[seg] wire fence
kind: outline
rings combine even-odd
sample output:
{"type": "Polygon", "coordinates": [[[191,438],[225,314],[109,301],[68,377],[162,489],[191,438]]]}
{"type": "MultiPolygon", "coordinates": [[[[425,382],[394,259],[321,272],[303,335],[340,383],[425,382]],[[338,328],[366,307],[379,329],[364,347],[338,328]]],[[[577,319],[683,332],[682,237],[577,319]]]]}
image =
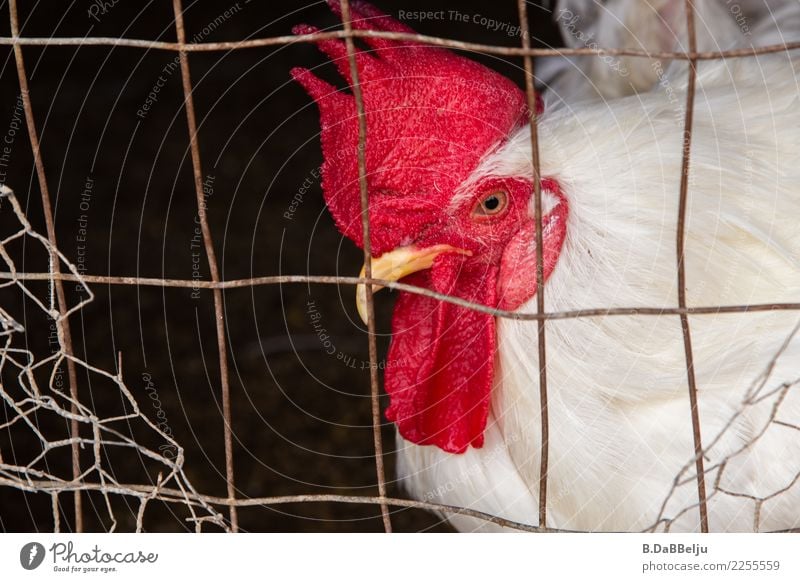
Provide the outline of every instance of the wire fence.
{"type": "Polygon", "coordinates": [[[37,360],[31,352],[14,346],[12,339],[26,330],[7,313],[0,310],[0,370],[13,370],[20,386],[0,385],[0,396],[15,414],[0,430],[23,425],[41,444],[41,454],[24,464],[9,463],[0,456],[0,485],[49,495],[52,499],[53,531],[62,530],[58,508],[62,496],[71,495],[75,516],[74,531],[83,531],[83,494],[101,492],[114,528],[116,524],[109,497],[120,496],[138,500],[136,529],[141,532],[146,508],[153,500],[186,508],[198,532],[207,521],[233,533],[239,529],[238,508],[312,502],[379,505],[385,531],[392,530],[390,507],[411,507],[469,516],[514,529],[537,532],[564,531],[547,527],[549,436],[546,351],[547,321],[591,317],[674,315],[680,319],[685,355],[687,388],[691,407],[694,456],[676,478],[658,517],[648,530],[668,530],[672,522],[686,512],[697,511],[701,531],[709,531],[708,501],[715,496],[729,495],[751,499],[754,505],[754,530],[759,530],[761,504],[791,489],[800,479],[800,472],[781,490],[760,496],[725,489],[720,483],[728,461],[742,454],[774,424],[800,432],[800,427],[778,418],[781,403],[796,383],[783,383],[776,389],[768,386],[773,368],[798,330],[794,329],[722,433],[707,443],[702,438],[689,316],[800,310],[800,303],[705,306],[687,306],[684,246],[697,63],[702,60],[740,58],[800,49],[800,43],[714,52],[697,52],[693,1],[684,1],[690,49],[686,52],[649,52],[641,50],[592,48],[553,49],[531,48],[526,0],[517,0],[522,43],[520,47],[501,47],[416,34],[353,29],[349,0],[341,0],[342,31],[254,39],[234,42],[187,43],[181,0],[172,0],[177,43],[119,38],[45,38],[21,37],[16,0],[9,1],[11,37],[0,39],[0,44],[12,47],[44,213],[46,237],[34,231],[13,192],[3,185],[0,195],[10,203],[20,227],[0,242],[0,254],[7,268],[0,275],[0,288],[14,285],[54,321],[59,349],[50,357],[37,360]],[[372,278],[365,148],[368,144],[366,118],[356,64],[354,39],[366,37],[408,41],[523,59],[529,110],[535,112],[534,57],[598,56],[606,55],[683,60],[689,63],[676,240],[677,306],[598,308],[546,313],[542,249],[542,197],[536,113],[530,117],[536,229],[537,313],[518,313],[495,309],[411,285],[372,278]],[[345,39],[359,121],[358,165],[363,227],[365,274],[364,278],[333,276],[270,276],[232,280],[222,280],[203,194],[203,164],[200,153],[189,55],[196,52],[241,50],[295,43],[313,43],[325,39],[345,39]],[[23,48],[27,46],[105,46],[178,52],[198,214],[211,280],[190,280],[82,274],[58,249],[52,204],[29,90],[23,48]],[[541,454],[538,527],[467,508],[387,496],[380,427],[379,384],[372,283],[429,297],[499,317],[537,322],[541,426],[541,454]],[[248,498],[237,497],[234,460],[231,403],[223,292],[228,289],[292,283],[350,285],[366,284],[366,294],[374,455],[378,496],[357,496],[318,494],[248,498]],[[93,299],[89,284],[170,287],[202,289],[213,294],[222,412],[227,497],[210,496],[196,490],[186,476],[181,445],[145,416],[122,378],[122,355],[115,375],[95,367],[75,356],[69,318],[93,299]],[[125,447],[161,466],[157,483],[120,483],[106,468],[103,447],[125,447]],[[132,411],[122,416],[102,418],[81,399],[78,370],[100,376],[115,385],[132,411]],[[741,414],[766,403],[772,408],[750,443],[709,466],[704,461],[741,414]],[[50,258],[48,272],[19,272],[5,246],[26,237],[43,247],[50,258]],[[136,421],[177,453],[166,455],[163,449],[145,446],[124,435],[115,425],[136,421]],[[71,437],[54,441],[38,430],[35,415],[46,412],[67,420],[71,437]],[[697,502],[668,519],[663,511],[677,488],[695,485],[697,502]],[[46,454],[71,454],[71,478],[35,468],[46,454]],[[70,307],[63,283],[74,281],[85,288],[86,299],[70,307]],[[55,372],[63,365],[67,365],[67,391],[55,385],[55,372]],[[82,466],[78,451],[85,446],[93,450],[93,464],[82,466]],[[27,285],[38,280],[50,283],[44,298],[27,285]],[[49,370],[48,390],[40,389],[40,370],[49,370]],[[90,427],[92,437],[81,437],[82,427],[90,427]],[[714,471],[717,477],[709,484],[705,477],[714,471]]]}

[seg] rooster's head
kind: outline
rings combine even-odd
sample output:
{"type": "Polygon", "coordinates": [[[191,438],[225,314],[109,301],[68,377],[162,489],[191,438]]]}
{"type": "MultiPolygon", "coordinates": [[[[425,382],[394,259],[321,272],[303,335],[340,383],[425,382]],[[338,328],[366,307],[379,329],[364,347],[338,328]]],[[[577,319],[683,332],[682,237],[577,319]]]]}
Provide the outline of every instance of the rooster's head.
{"type": "MultiPolygon", "coordinates": [[[[367,126],[366,161],[373,277],[405,282],[494,308],[517,309],[532,298],[536,289],[536,262],[532,172],[506,174],[487,164],[529,120],[525,96],[514,83],[486,67],[451,52],[413,42],[363,37],[370,50],[358,50],[356,58],[367,126]]],[[[482,447],[494,376],[496,341],[495,321],[491,315],[416,294],[401,292],[393,315],[392,340],[386,365],[385,385],[392,401],[385,415],[396,423],[402,436],[416,444],[433,444],[449,452],[464,452],[468,446],[482,447]]],[[[291,74],[315,100],[321,112],[324,197],[339,229],[359,246],[363,245],[358,173],[358,114],[354,97],[298,67],[291,74]]],[[[543,218],[543,252],[545,277],[553,270],[566,233],[566,203],[557,202],[543,218]]],[[[352,1],[352,24],[355,29],[410,33],[414,31],[363,2],[352,1]]],[[[345,44],[339,40],[324,40],[317,44],[331,58],[348,82],[352,82],[345,44]]],[[[562,199],[557,182],[544,178],[542,188],[558,201],[562,199]]],[[[318,32],[305,24],[294,29],[297,34],[318,32]]],[[[357,291],[362,314],[365,289],[357,291]]],[[[339,0],[328,0],[334,10],[338,12],[339,0]]]]}

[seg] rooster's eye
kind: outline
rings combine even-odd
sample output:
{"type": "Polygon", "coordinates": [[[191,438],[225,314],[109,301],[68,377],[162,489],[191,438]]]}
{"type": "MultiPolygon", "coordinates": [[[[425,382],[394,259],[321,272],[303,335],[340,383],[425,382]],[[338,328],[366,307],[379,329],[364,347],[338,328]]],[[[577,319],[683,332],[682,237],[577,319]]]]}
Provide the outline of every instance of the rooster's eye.
{"type": "Polygon", "coordinates": [[[486,218],[498,215],[505,211],[508,200],[506,192],[501,190],[491,192],[483,197],[477,204],[473,210],[472,216],[477,219],[486,218]]]}

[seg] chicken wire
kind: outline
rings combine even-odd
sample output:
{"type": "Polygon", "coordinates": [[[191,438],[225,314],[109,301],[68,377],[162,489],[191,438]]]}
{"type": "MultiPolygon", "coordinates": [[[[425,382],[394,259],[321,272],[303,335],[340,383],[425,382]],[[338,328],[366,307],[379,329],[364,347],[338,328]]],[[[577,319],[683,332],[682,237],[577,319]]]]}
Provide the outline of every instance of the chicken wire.
{"type": "MultiPolygon", "coordinates": [[[[0,430],[19,430],[42,445],[39,453],[24,461],[0,459],[0,485],[52,497],[52,531],[62,530],[59,503],[71,494],[75,512],[74,530],[83,531],[83,496],[93,491],[102,494],[113,530],[117,525],[111,500],[113,496],[136,502],[136,530],[141,532],[147,505],[155,501],[182,508],[199,532],[207,521],[229,531],[238,531],[238,508],[296,503],[325,502],[379,505],[385,531],[391,531],[390,507],[410,507],[470,516],[515,529],[538,532],[560,531],[546,526],[549,434],[547,415],[546,321],[559,319],[627,315],[674,315],[680,319],[686,356],[687,389],[690,397],[695,454],[676,477],[659,515],[648,531],[668,531],[675,518],[696,510],[701,531],[709,530],[707,505],[710,498],[727,495],[751,499],[753,506],[753,529],[758,532],[762,504],[795,486],[800,477],[798,472],[780,489],[761,496],[725,488],[723,478],[727,464],[756,443],[772,426],[800,431],[800,427],[780,418],[780,404],[800,380],[775,387],[769,383],[774,366],[783,355],[783,348],[776,354],[721,434],[708,443],[702,441],[688,316],[800,309],[800,303],[687,307],[684,262],[684,234],[695,89],[696,64],[700,60],[749,57],[800,48],[800,43],[716,52],[697,52],[692,1],[685,0],[689,51],[656,53],[637,50],[592,48],[549,49],[531,48],[526,1],[517,0],[522,43],[518,48],[479,44],[417,34],[355,30],[351,27],[349,0],[340,0],[344,30],[230,42],[187,42],[181,0],[172,0],[177,43],[119,38],[20,38],[16,0],[9,1],[11,37],[0,39],[0,44],[12,45],[25,117],[45,216],[46,236],[34,231],[12,190],[3,185],[0,199],[12,210],[19,226],[0,241],[0,253],[6,265],[0,276],[0,288],[16,287],[52,320],[57,349],[48,357],[38,359],[15,342],[26,330],[0,307],[0,372],[4,373],[0,396],[14,413],[0,425],[0,430]],[[537,314],[520,314],[494,309],[405,284],[372,279],[365,158],[367,130],[356,65],[354,39],[362,37],[417,41],[433,45],[523,59],[529,110],[535,111],[533,56],[612,55],[683,60],[689,62],[676,242],[677,307],[587,309],[565,312],[545,312],[542,252],[542,212],[536,116],[531,117],[537,252],[537,314]],[[333,276],[277,276],[222,280],[204,202],[203,175],[189,61],[189,52],[242,50],[248,48],[312,42],[332,38],[344,38],[353,79],[352,87],[359,118],[359,180],[363,218],[365,278],[333,276]],[[83,273],[58,250],[51,202],[28,85],[23,46],[117,46],[178,52],[198,214],[210,277],[209,281],[94,275],[83,273]],[[538,328],[542,438],[538,527],[512,521],[471,509],[387,496],[380,427],[378,362],[371,283],[428,296],[499,317],[535,321],[538,328]],[[357,496],[317,494],[249,498],[237,496],[233,450],[232,417],[223,293],[226,289],[288,283],[366,285],[373,442],[378,496],[357,496]],[[206,495],[196,489],[187,476],[183,450],[177,441],[143,413],[124,380],[122,353],[114,374],[74,356],[69,318],[93,300],[90,284],[151,286],[201,289],[213,295],[224,434],[226,497],[206,495]],[[754,440],[709,467],[703,461],[739,417],[754,406],[769,409],[754,440]],[[77,370],[98,376],[115,386],[125,404],[123,414],[101,417],[79,391],[77,370]],[[155,466],[156,482],[145,471],[140,482],[118,482],[103,450],[116,447],[129,449],[155,466]],[[47,272],[19,272],[6,247],[24,238],[40,246],[50,259],[47,272]],[[664,514],[667,503],[681,486],[697,489],[697,502],[669,519],[664,514]],[[38,415],[56,415],[68,423],[69,437],[54,439],[38,430],[38,415]],[[85,290],[85,299],[69,306],[63,286],[69,280],[85,290]],[[71,460],[67,471],[50,471],[47,461],[55,456],[71,460]],[[92,464],[80,463],[78,450],[91,449],[92,464]],[[45,294],[31,286],[36,280],[49,283],[45,294]],[[67,366],[67,391],[63,389],[63,366],[67,366]],[[136,424],[136,437],[122,429],[136,424]],[[88,427],[91,436],[81,436],[80,427],[88,427]],[[705,482],[710,473],[716,473],[713,482],[705,482]]],[[[784,347],[799,331],[795,326],[784,347]]]]}

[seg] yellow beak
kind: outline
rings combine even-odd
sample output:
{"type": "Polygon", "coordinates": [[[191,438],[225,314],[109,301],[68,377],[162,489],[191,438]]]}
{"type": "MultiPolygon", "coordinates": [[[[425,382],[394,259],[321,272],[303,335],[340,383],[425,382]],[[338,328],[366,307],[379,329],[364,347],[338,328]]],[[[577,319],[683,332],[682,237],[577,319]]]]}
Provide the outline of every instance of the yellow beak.
{"type": "MultiPolygon", "coordinates": [[[[452,252],[470,256],[472,252],[443,244],[419,249],[413,246],[399,247],[384,254],[380,257],[372,260],[372,278],[386,280],[394,282],[413,273],[430,268],[436,257],[443,253],[452,252]]],[[[359,314],[363,321],[367,324],[366,284],[358,284],[356,291],[356,303],[359,314]]],[[[373,293],[379,291],[384,286],[372,285],[373,293]]],[[[361,268],[360,277],[365,277],[365,266],[361,268]]]]}

